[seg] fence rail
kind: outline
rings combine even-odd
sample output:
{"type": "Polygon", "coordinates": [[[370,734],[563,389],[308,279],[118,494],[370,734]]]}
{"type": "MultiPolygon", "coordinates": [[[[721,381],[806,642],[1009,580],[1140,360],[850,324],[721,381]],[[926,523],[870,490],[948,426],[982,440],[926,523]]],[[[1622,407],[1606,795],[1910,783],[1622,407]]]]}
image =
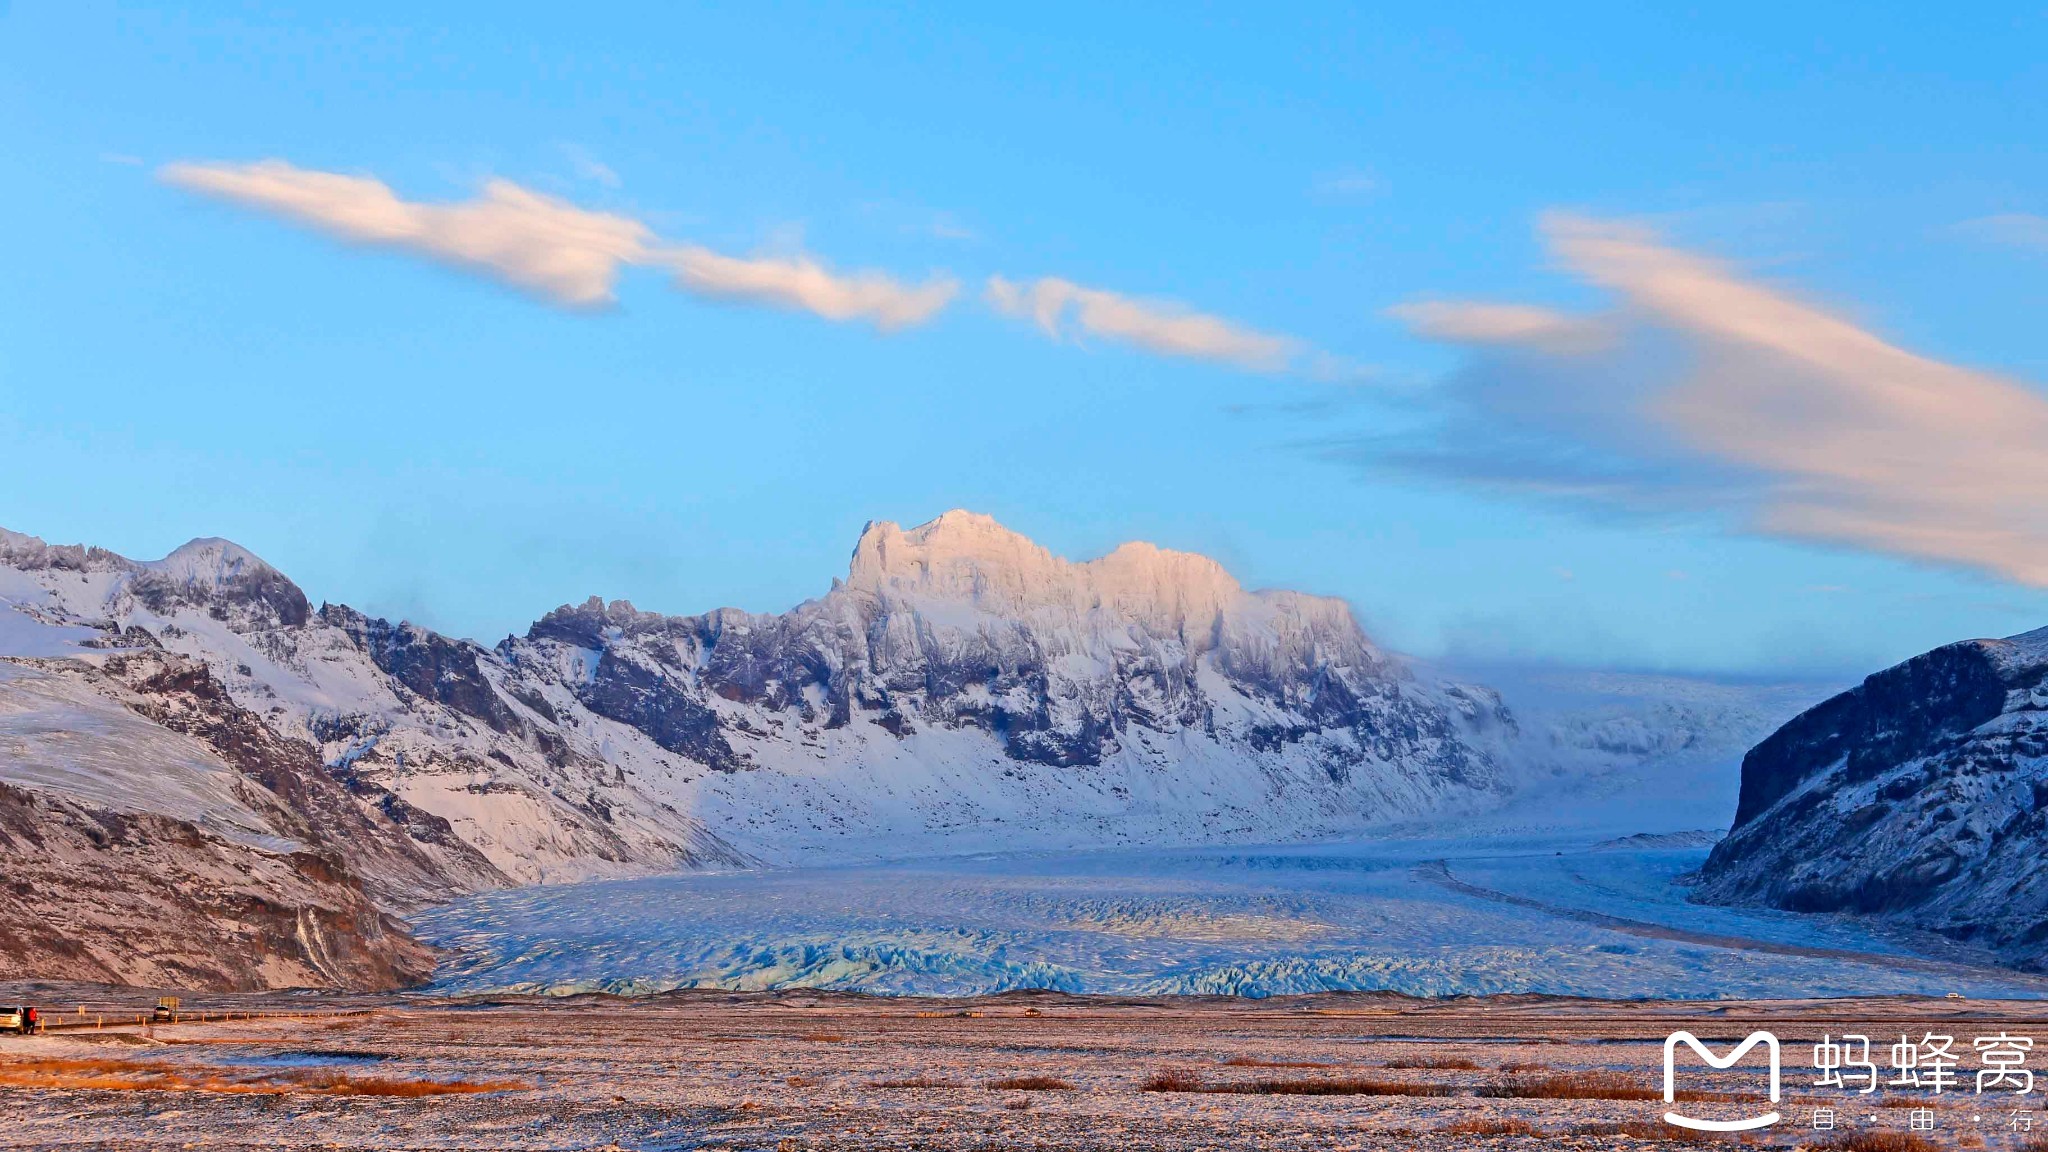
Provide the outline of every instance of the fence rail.
{"type": "Polygon", "coordinates": [[[150,1011],[136,1012],[128,1010],[97,1011],[82,1006],[75,1012],[63,1012],[39,1009],[38,1032],[80,1031],[101,1031],[106,1029],[233,1021],[353,1017],[373,1014],[371,1009],[346,1009],[306,1011],[177,1010],[161,1017],[150,1011]]]}

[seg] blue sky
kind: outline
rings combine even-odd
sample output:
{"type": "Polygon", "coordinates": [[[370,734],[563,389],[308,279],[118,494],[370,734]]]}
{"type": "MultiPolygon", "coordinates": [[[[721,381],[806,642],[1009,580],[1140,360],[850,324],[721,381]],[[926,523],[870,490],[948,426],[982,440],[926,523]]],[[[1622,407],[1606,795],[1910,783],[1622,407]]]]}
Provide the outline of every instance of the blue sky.
{"type": "Polygon", "coordinates": [[[489,640],[592,592],[665,611],[780,610],[827,587],[867,519],[917,522],[955,505],[985,511],[1075,559],[1136,537],[1218,556],[1247,582],[1345,595],[1386,642],[1420,654],[1768,674],[1861,671],[1947,640],[2048,625],[2048,534],[2034,510],[2048,365],[2048,159],[2036,121],[2048,95],[2048,14],[2014,6],[1945,13],[1726,4],[1682,15],[1634,5],[1148,7],[1080,5],[970,14],[964,6],[622,6],[353,4],[346,19],[263,5],[124,7],[22,3],[0,15],[0,207],[13,222],[0,292],[0,526],[152,557],[197,534],[236,538],[322,597],[489,640]],[[496,186],[543,206],[504,221],[446,207],[487,203],[496,186]]]}

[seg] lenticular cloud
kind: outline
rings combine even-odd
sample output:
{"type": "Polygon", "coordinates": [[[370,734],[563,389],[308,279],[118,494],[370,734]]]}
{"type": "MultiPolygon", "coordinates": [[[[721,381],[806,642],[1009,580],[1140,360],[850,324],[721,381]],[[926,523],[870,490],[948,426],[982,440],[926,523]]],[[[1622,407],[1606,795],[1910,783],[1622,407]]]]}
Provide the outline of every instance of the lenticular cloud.
{"type": "Polygon", "coordinates": [[[352,242],[413,252],[465,270],[482,273],[545,300],[570,307],[594,307],[613,303],[619,270],[628,264],[673,267],[678,288],[709,298],[744,301],[804,311],[835,321],[861,321],[889,331],[927,321],[950,302],[956,287],[943,277],[912,286],[880,272],[834,273],[813,257],[732,257],[697,246],[664,244],[644,223],[627,216],[585,209],[505,180],[489,180],[476,198],[452,203],[406,201],[376,178],[304,169],[273,158],[251,163],[171,163],[159,176],[172,185],[310,226],[352,242]]]}
{"type": "Polygon", "coordinates": [[[1815,305],[1740,275],[1719,261],[1678,249],[1637,225],[1555,214],[1543,223],[1552,252],[1573,275],[1616,296],[1616,307],[1600,315],[1576,316],[1533,307],[1451,302],[1405,305],[1394,313],[1422,334],[1468,346],[1475,358],[1442,389],[1444,422],[1425,443],[1374,447],[1386,458],[1495,485],[1571,499],[1638,508],[1684,503],[1747,508],[1747,527],[1761,533],[1970,567],[2032,585],[2048,585],[2048,398],[2021,383],[1915,354],[1815,305]]]}
{"type": "Polygon", "coordinates": [[[985,294],[990,305],[1002,314],[1032,319],[1047,336],[1057,339],[1073,331],[1118,341],[1158,354],[1221,362],[1256,371],[1281,371],[1302,348],[1291,338],[1255,330],[1228,319],[1188,309],[1169,302],[1140,299],[1047,276],[1026,285],[997,276],[989,278],[985,294]]]}

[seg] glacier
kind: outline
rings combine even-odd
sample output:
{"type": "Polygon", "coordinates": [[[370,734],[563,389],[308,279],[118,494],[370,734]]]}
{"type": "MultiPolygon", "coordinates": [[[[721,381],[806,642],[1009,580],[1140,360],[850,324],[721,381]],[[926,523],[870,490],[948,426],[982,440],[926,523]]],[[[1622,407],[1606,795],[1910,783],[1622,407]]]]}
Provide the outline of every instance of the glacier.
{"type": "Polygon", "coordinates": [[[1445,837],[1439,835],[1342,844],[980,855],[852,867],[773,870],[623,880],[492,893],[429,910],[413,922],[421,940],[449,951],[433,986],[443,992],[649,995],[676,989],[832,989],[890,995],[972,995],[1041,987],[1090,994],[1267,996],[1335,991],[1388,991],[1427,996],[1533,993],[1600,997],[1704,999],[1901,994],[2037,997],[2048,993],[2048,980],[2002,970],[1988,957],[1851,919],[1697,907],[1682,880],[1706,858],[1706,846],[1650,847],[1570,836],[1445,837]]]}

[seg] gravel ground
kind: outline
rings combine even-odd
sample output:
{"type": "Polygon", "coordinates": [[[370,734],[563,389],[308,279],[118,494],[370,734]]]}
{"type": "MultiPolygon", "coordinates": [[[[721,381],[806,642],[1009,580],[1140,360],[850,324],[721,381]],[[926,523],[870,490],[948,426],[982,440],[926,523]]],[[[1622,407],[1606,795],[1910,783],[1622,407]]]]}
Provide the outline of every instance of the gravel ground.
{"type": "MultiPolygon", "coordinates": [[[[1574,1072],[1658,1088],[1663,1035],[1682,1026],[1713,1040],[1768,1026],[1785,1041],[1786,1121],[1751,1144],[1789,1148],[1808,1137],[1814,1107],[1834,1106],[1844,1130],[1904,1131],[1910,1102],[1935,1108],[1934,1148],[2011,1148],[2012,1097],[1862,1097],[1811,1088],[1811,1042],[1824,1032],[1865,1031],[1877,1038],[1932,1029],[1968,1037],[2003,1030],[2048,1041],[2048,1005],[1906,1000],[1667,1004],[1504,998],[1427,1001],[1371,996],[1233,1000],[1115,1001],[1033,994],[967,1001],[907,1001],[812,995],[687,994],[647,1000],[463,1001],[424,999],[187,1001],[193,1010],[362,1010],[360,1015],[187,1022],[175,1026],[0,1038],[0,1147],[85,1149],[761,1149],[1329,1150],[1350,1149],[1596,1149],[1654,1147],[1670,1134],[1659,1099],[1506,1099],[1485,1094],[1574,1072]],[[1163,1071],[1203,1088],[1374,1082],[1443,1096],[1143,1090],[1163,1071]],[[487,1088],[436,1095],[384,1095],[447,1088],[487,1088]]],[[[1751,1093],[1762,1077],[1694,1068],[1708,1091],[1751,1093]]],[[[40,989],[46,1003],[111,1004],[111,992],[40,989]]],[[[1745,1115],[1756,1106],[1735,1100],[1692,1105],[1703,1115],[1745,1115]]],[[[2031,1114],[2048,1134],[2048,1111],[2031,1114]]]]}

